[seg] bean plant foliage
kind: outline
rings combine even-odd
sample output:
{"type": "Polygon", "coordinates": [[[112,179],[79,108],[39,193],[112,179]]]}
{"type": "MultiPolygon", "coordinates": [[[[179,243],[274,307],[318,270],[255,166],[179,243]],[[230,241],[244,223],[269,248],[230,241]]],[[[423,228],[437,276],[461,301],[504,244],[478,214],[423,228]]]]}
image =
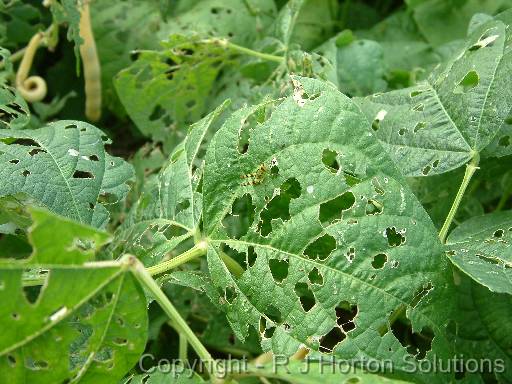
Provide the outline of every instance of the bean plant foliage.
{"type": "Polygon", "coordinates": [[[0,322],[0,383],[265,383],[512,383],[512,90],[512,12],[507,1],[369,0],[185,0],[49,0],[42,1],[0,0],[0,322]]]}

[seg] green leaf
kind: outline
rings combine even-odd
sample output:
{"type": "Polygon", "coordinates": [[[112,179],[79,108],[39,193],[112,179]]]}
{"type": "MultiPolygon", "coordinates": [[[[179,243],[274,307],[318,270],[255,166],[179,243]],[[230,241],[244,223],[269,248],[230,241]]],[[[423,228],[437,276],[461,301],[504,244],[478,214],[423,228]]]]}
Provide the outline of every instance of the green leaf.
{"type": "Polygon", "coordinates": [[[209,244],[207,259],[212,280],[218,291],[214,303],[220,303],[238,337],[243,340],[250,325],[260,333],[264,350],[291,355],[302,345],[310,349],[312,357],[327,353],[342,358],[392,359],[396,372],[404,371],[404,359],[411,356],[406,350],[407,342],[397,339],[391,329],[395,316],[404,310],[414,332],[425,335],[432,331],[434,338],[428,351],[418,352],[420,357],[445,359],[451,356],[452,347],[444,332],[450,305],[448,263],[441,257],[442,249],[432,223],[379,143],[371,134],[368,123],[355,105],[330,85],[312,79],[294,78],[294,94],[283,101],[266,121],[261,107],[245,108],[228,118],[208,147],[203,186],[204,228],[209,244]],[[247,269],[240,278],[234,278],[219,257],[221,249],[237,254],[247,269]],[[248,217],[248,226],[240,222],[248,217]],[[348,315],[348,320],[337,320],[348,315]]]}
{"type": "Polygon", "coordinates": [[[133,65],[120,72],[115,81],[116,90],[128,114],[143,134],[150,137],[155,141],[164,143],[165,149],[169,152],[185,137],[185,128],[200,118],[204,114],[206,101],[215,80],[222,66],[226,64],[227,52],[224,48],[216,44],[206,44],[197,39],[173,34],[168,41],[163,43],[163,51],[143,51],[133,65]]]}
{"type": "Polygon", "coordinates": [[[351,96],[364,96],[369,94],[386,90],[387,83],[384,78],[386,70],[384,62],[384,51],[380,44],[371,40],[358,40],[340,45],[338,38],[337,35],[322,45],[317,49],[318,53],[330,61],[333,65],[335,73],[333,79],[328,78],[335,83],[340,91],[351,96]]]}
{"type": "Polygon", "coordinates": [[[22,128],[28,124],[30,120],[30,111],[25,101],[16,90],[16,89],[5,84],[0,84],[0,129],[5,128],[9,128],[18,129],[22,128]]]}
{"type": "Polygon", "coordinates": [[[504,7],[511,5],[507,0],[495,0],[491,1],[471,0],[454,1],[436,0],[425,0],[421,1],[411,0],[406,0],[423,35],[432,45],[437,46],[455,39],[464,37],[468,23],[473,15],[478,12],[483,13],[494,14],[504,7]]]}
{"type": "Polygon", "coordinates": [[[512,239],[512,211],[494,213],[472,218],[458,226],[450,235],[447,241],[447,255],[454,264],[478,283],[485,286],[494,292],[512,294],[512,251],[510,243],[512,239]]]}
{"type": "Polygon", "coordinates": [[[80,36],[80,20],[81,16],[80,9],[82,2],[79,0],[64,0],[56,1],[50,1],[50,8],[55,22],[59,24],[67,24],[67,39],[74,44],[74,50],[76,61],[77,61],[76,66],[78,72],[80,66],[80,55],[79,48],[83,41],[83,40],[80,36]]]}
{"type": "Polygon", "coordinates": [[[505,44],[506,38],[505,25],[500,21],[491,21],[480,26],[469,36],[462,50],[432,74],[429,80],[414,87],[371,96],[357,101],[369,120],[376,135],[385,145],[405,175],[414,176],[429,175],[445,172],[460,166],[485,148],[493,140],[512,107],[512,97],[509,74],[512,63],[510,50],[505,44]]]}
{"type": "Polygon", "coordinates": [[[190,31],[203,37],[213,37],[228,38],[234,43],[249,47],[260,36],[265,32],[272,19],[276,12],[274,1],[270,0],[249,0],[245,1],[235,0],[204,0],[197,3],[186,12],[181,14],[174,18],[168,20],[167,24],[162,27],[158,35],[161,40],[166,39],[172,34],[179,34],[190,33],[190,31]]]}
{"type": "Polygon", "coordinates": [[[90,2],[91,14],[91,21],[101,66],[101,79],[103,98],[106,105],[121,115],[125,113],[118,100],[114,86],[114,77],[121,70],[128,67],[132,64],[131,56],[134,50],[141,49],[157,49],[159,45],[159,39],[154,36],[163,24],[158,9],[158,4],[154,1],[142,1],[132,0],[119,2],[114,0],[103,0],[90,2]],[[144,28],[139,27],[144,24],[144,28]]]}
{"type": "Polygon", "coordinates": [[[40,210],[32,210],[34,224],[30,231],[30,238],[35,251],[29,262],[1,262],[0,267],[0,298],[2,305],[0,312],[0,324],[9,331],[0,335],[0,371],[5,382],[16,383],[20,382],[54,383],[69,380],[84,383],[109,383],[120,379],[133,366],[144,349],[146,340],[147,316],[144,295],[133,275],[123,264],[83,262],[94,260],[94,252],[106,238],[104,233],[67,220],[59,221],[58,217],[40,210]],[[43,287],[26,285],[26,279],[31,277],[29,266],[38,270],[46,271],[43,287]],[[95,244],[91,250],[82,249],[86,244],[95,244]]]}
{"type": "Polygon", "coordinates": [[[512,315],[512,297],[507,294],[497,294],[492,292],[468,278],[455,272],[454,278],[458,286],[456,297],[457,306],[454,319],[457,325],[450,324],[449,329],[456,337],[455,341],[459,363],[462,359],[467,363],[473,359],[479,361],[482,367],[481,371],[486,375],[485,380],[479,382],[495,382],[506,383],[512,381],[512,373],[510,369],[512,365],[512,354],[510,350],[512,343],[512,331],[509,320],[512,315]]]}
{"type": "Polygon", "coordinates": [[[105,145],[110,143],[107,137],[98,129],[87,123],[75,121],[58,121],[34,130],[0,130],[0,196],[25,193],[40,204],[54,212],[82,223],[104,228],[110,215],[104,205],[106,200],[122,200],[130,188],[126,184],[133,176],[132,167],[121,159],[109,155],[105,150],[105,145]]]}
{"type": "Polygon", "coordinates": [[[225,102],[214,111],[201,120],[191,126],[188,134],[183,143],[177,147],[158,176],[158,180],[145,191],[132,209],[126,221],[119,227],[111,247],[115,255],[130,253],[136,255],[147,266],[155,265],[168,253],[172,251],[176,246],[193,235],[197,231],[202,209],[202,196],[197,189],[201,180],[203,167],[198,157],[202,143],[208,130],[217,120],[229,102],[225,102]]]}

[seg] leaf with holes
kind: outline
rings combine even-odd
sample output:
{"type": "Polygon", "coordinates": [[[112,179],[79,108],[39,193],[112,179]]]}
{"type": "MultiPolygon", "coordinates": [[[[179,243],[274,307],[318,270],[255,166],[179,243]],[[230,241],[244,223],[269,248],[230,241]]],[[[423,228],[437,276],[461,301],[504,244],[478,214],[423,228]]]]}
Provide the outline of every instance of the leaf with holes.
{"type": "Polygon", "coordinates": [[[447,254],[450,260],[461,270],[477,282],[485,286],[494,292],[512,294],[512,251],[510,243],[512,239],[512,212],[500,212],[472,218],[458,226],[450,235],[447,242],[447,254]]]}
{"type": "Polygon", "coordinates": [[[0,130],[0,196],[22,193],[28,195],[40,204],[57,213],[82,223],[104,228],[110,215],[104,205],[123,199],[128,191],[127,183],[133,176],[133,168],[122,159],[109,155],[105,150],[105,145],[111,142],[100,130],[89,124],[76,121],[58,121],[35,130],[0,130]]]}
{"type": "Polygon", "coordinates": [[[148,51],[142,52],[137,60],[129,67],[119,73],[114,82],[118,95],[127,112],[142,133],[158,142],[162,142],[168,151],[174,148],[184,137],[186,132],[185,127],[201,118],[205,111],[205,104],[207,97],[220,70],[226,64],[227,52],[224,48],[216,44],[207,44],[196,38],[190,38],[179,35],[173,35],[164,43],[162,51],[148,51]]]}
{"type": "Polygon", "coordinates": [[[460,166],[486,148],[496,136],[512,107],[512,86],[509,74],[512,68],[512,52],[509,47],[510,29],[501,20],[492,20],[477,27],[467,39],[463,47],[446,63],[433,72],[427,81],[413,87],[371,96],[357,101],[371,123],[376,135],[385,145],[405,175],[415,176],[428,175],[445,172],[460,166]]]}
{"type": "Polygon", "coordinates": [[[182,242],[188,239],[197,232],[202,208],[202,194],[197,190],[202,177],[202,161],[199,157],[203,141],[208,130],[217,120],[229,103],[225,102],[203,119],[192,125],[183,143],[177,146],[167,163],[161,171],[155,184],[150,185],[133,207],[127,219],[117,230],[114,242],[109,247],[115,256],[119,256],[125,253],[131,253],[139,257],[146,266],[153,266],[182,242]]]}
{"type": "MultiPolygon", "coordinates": [[[[450,276],[434,226],[369,128],[368,123],[355,104],[326,83],[306,78],[294,78],[294,93],[278,106],[267,120],[261,106],[242,109],[228,118],[208,147],[203,185],[204,229],[209,241],[208,261],[211,278],[217,290],[212,299],[224,309],[237,337],[244,339],[250,325],[260,332],[263,349],[291,355],[302,345],[310,349],[312,358],[327,353],[342,358],[392,360],[398,376],[406,376],[404,361],[417,359],[450,358],[452,347],[445,333],[450,307],[450,276]],[[413,334],[431,341],[421,350],[408,350],[407,339],[395,336],[394,321],[400,314],[413,334]],[[223,252],[230,254],[245,264],[246,270],[240,278],[234,278],[218,256],[223,252]],[[238,215],[245,210],[251,214],[247,217],[238,215]]],[[[426,374],[417,380],[434,380],[426,374]]]]}
{"type": "Polygon", "coordinates": [[[2,305],[0,312],[0,324],[11,331],[0,334],[0,360],[1,382],[17,383],[22,382],[53,383],[69,381],[85,383],[109,383],[120,379],[133,366],[144,349],[146,340],[147,314],[144,295],[133,275],[120,263],[93,263],[95,252],[109,237],[95,229],[64,219],[40,210],[33,210],[34,225],[29,229],[29,237],[34,248],[32,256],[28,260],[16,261],[1,261],[0,266],[0,298],[2,305]],[[45,271],[43,285],[28,284],[34,270],[45,271]],[[63,236],[48,236],[48,233],[61,233],[63,236]]]}
{"type": "Polygon", "coordinates": [[[5,128],[10,128],[17,129],[22,128],[28,124],[30,119],[30,111],[25,101],[14,88],[4,84],[0,84],[0,129],[5,128]]]}

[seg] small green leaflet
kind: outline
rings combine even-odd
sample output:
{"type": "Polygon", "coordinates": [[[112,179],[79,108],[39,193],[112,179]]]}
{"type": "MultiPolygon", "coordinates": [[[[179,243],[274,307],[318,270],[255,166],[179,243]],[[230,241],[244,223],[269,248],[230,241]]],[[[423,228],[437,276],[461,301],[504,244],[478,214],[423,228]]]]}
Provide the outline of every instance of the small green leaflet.
{"type": "Polygon", "coordinates": [[[472,218],[458,226],[450,235],[446,243],[448,257],[456,266],[478,283],[485,286],[494,292],[512,294],[512,250],[511,246],[512,236],[512,212],[500,212],[472,218]]]}
{"type": "Polygon", "coordinates": [[[477,27],[468,38],[463,47],[446,63],[433,72],[428,80],[413,87],[371,96],[358,100],[359,105],[370,121],[377,137],[383,142],[405,175],[414,176],[428,175],[445,172],[460,166],[487,147],[494,139],[512,107],[512,85],[509,74],[512,68],[512,54],[508,45],[509,33],[504,22],[497,20],[492,20],[477,27]]]}
{"type": "Polygon", "coordinates": [[[110,247],[116,256],[126,253],[134,254],[147,266],[151,266],[157,263],[180,243],[194,235],[197,230],[202,208],[202,195],[197,191],[198,185],[202,177],[202,166],[198,155],[203,141],[208,130],[230,102],[225,102],[203,119],[192,125],[183,143],[177,146],[166,165],[160,173],[156,184],[149,187],[133,207],[127,219],[117,230],[114,241],[110,247]]]}
{"type": "MultiPolygon", "coordinates": [[[[251,325],[260,333],[264,350],[292,355],[302,345],[310,349],[312,358],[326,353],[341,358],[391,359],[397,372],[404,370],[404,361],[416,354],[418,358],[450,358],[453,348],[444,331],[451,309],[449,264],[442,256],[442,248],[432,223],[383,149],[355,104],[330,85],[316,80],[294,77],[294,94],[285,99],[266,120],[265,108],[258,106],[242,109],[228,118],[208,147],[203,182],[203,221],[209,247],[207,257],[211,279],[217,290],[213,301],[223,307],[237,336],[244,340],[251,325]],[[429,351],[406,351],[407,343],[396,338],[390,328],[391,316],[404,310],[415,333],[432,332],[435,337],[429,351]],[[233,277],[220,259],[221,252],[228,252],[242,262],[246,270],[240,278],[233,277]]],[[[418,380],[435,380],[427,375],[418,375],[418,380]]]]}
{"type": "Polygon", "coordinates": [[[15,261],[3,259],[0,263],[0,322],[11,331],[0,334],[0,382],[5,383],[31,382],[52,384],[69,380],[82,383],[110,383],[120,379],[136,362],[146,345],[147,313],[144,295],[133,275],[122,264],[94,263],[95,252],[110,236],[97,230],[38,209],[32,209],[33,226],[29,230],[29,237],[34,249],[30,259],[15,261]],[[29,283],[35,269],[45,280],[42,286],[29,283]]]}
{"type": "Polygon", "coordinates": [[[104,227],[108,220],[109,214],[104,204],[123,199],[129,188],[126,183],[133,177],[133,168],[122,159],[109,155],[105,150],[105,145],[111,142],[98,128],[84,122],[63,120],[49,124],[41,128],[33,130],[0,130],[0,196],[12,195],[23,192],[40,204],[56,213],[95,227],[104,227]]]}

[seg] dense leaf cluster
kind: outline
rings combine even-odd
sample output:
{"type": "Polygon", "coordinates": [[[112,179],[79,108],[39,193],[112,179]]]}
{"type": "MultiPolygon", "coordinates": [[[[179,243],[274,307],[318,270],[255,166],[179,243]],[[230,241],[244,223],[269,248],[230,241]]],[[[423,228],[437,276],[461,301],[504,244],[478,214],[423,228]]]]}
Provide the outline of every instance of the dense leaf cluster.
{"type": "Polygon", "coordinates": [[[512,10],[507,0],[339,0],[154,0],[48,1],[0,0],[0,328],[0,383],[330,383],[512,383],[512,32],[512,10]],[[91,73],[80,28],[84,21],[84,7],[89,7],[101,72],[94,72],[95,86],[101,83],[102,119],[93,125],[85,121],[84,104],[90,102],[90,84],[84,87],[82,73],[91,73]],[[28,68],[46,81],[48,92],[42,101],[24,100],[17,80],[31,53],[36,56],[28,68]],[[41,37],[38,52],[31,52],[28,43],[34,35],[41,37]],[[291,359],[285,367],[275,368],[279,359],[291,359]]]}

